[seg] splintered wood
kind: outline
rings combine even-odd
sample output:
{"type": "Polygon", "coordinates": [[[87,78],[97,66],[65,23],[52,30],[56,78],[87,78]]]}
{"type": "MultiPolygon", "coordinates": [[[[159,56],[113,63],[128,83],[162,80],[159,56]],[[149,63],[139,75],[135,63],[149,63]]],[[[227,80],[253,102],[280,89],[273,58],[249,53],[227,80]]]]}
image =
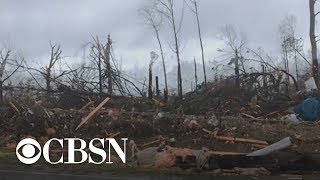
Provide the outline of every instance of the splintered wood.
{"type": "Polygon", "coordinates": [[[213,136],[215,139],[227,141],[236,142],[247,144],[253,144],[264,145],[268,145],[268,142],[261,140],[249,139],[243,138],[231,137],[223,136],[219,136],[214,132],[212,132],[208,130],[203,128],[202,130],[207,133],[213,136]]]}
{"type": "Polygon", "coordinates": [[[90,111],[90,114],[84,118],[83,117],[81,123],[77,126],[76,130],[77,130],[84,124],[89,122],[98,112],[110,99],[111,98],[107,98],[99,104],[91,113],[90,111]]]}

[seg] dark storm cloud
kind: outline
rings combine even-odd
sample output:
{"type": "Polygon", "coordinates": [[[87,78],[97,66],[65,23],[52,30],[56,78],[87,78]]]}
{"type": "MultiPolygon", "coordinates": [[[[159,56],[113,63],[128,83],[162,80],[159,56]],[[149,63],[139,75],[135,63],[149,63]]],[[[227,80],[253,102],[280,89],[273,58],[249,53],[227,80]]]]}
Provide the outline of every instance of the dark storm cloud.
{"type": "MultiPolygon", "coordinates": [[[[111,33],[114,43],[115,50],[117,55],[122,57],[124,64],[129,66],[137,62],[148,62],[149,52],[157,48],[152,32],[143,22],[141,18],[138,14],[138,9],[150,1],[146,0],[32,0],[25,1],[16,0],[0,0],[0,42],[5,42],[10,44],[14,48],[21,50],[28,59],[36,59],[43,58],[48,52],[48,44],[49,40],[62,44],[65,55],[72,56],[76,56],[83,45],[91,40],[91,36],[98,35],[102,37],[106,37],[108,33],[111,33]]],[[[261,46],[271,50],[276,51],[278,47],[278,43],[277,30],[282,18],[287,14],[293,14],[297,16],[297,34],[307,38],[308,26],[308,5],[307,1],[299,0],[199,0],[200,19],[207,53],[206,57],[213,57],[220,42],[216,39],[219,27],[228,24],[233,24],[243,32],[247,34],[248,42],[256,46],[261,46]]],[[[194,56],[199,56],[199,50],[194,17],[185,5],[185,13],[181,37],[184,48],[183,55],[183,59],[188,59],[194,56]]],[[[170,43],[171,32],[170,29],[164,28],[162,33],[165,45],[170,43]]],[[[181,10],[183,6],[179,5],[176,10],[181,10]]],[[[170,52],[167,47],[167,54],[170,58],[170,52]]]]}

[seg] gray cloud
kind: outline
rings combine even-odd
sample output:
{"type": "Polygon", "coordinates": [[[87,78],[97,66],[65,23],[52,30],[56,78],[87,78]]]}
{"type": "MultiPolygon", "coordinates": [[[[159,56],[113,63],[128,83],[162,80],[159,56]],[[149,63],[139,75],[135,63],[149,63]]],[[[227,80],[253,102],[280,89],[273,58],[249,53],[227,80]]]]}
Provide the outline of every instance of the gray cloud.
{"type": "MultiPolygon", "coordinates": [[[[152,50],[157,50],[157,45],[151,29],[146,26],[141,18],[138,14],[138,9],[150,1],[146,0],[57,0],[30,0],[26,1],[16,0],[0,0],[0,42],[7,42],[16,49],[21,50],[28,60],[38,60],[44,57],[48,52],[48,43],[50,39],[54,42],[61,43],[65,55],[72,56],[76,56],[83,45],[91,40],[91,36],[98,35],[105,38],[109,32],[111,33],[114,43],[115,52],[118,57],[122,57],[123,62],[126,66],[131,67],[137,63],[143,64],[148,62],[149,52],[152,50]]],[[[300,0],[269,0],[265,1],[259,0],[199,0],[200,18],[205,43],[206,53],[206,57],[213,58],[216,53],[216,49],[220,42],[216,39],[219,27],[228,24],[233,24],[243,32],[247,34],[248,42],[255,46],[261,46],[271,51],[277,52],[278,46],[278,39],[277,28],[283,17],[287,14],[293,14],[297,16],[297,34],[307,39],[308,27],[308,2],[300,0]]],[[[181,37],[183,46],[185,47],[182,56],[185,61],[200,56],[197,38],[194,15],[185,6],[185,14],[181,37]]],[[[170,42],[171,33],[170,29],[164,28],[161,35],[163,35],[165,46],[170,42]]],[[[166,46],[166,53],[167,57],[172,57],[171,51],[166,46]]],[[[182,6],[178,5],[177,11],[181,10],[182,6]]],[[[170,58],[166,61],[173,61],[170,58]]]]}

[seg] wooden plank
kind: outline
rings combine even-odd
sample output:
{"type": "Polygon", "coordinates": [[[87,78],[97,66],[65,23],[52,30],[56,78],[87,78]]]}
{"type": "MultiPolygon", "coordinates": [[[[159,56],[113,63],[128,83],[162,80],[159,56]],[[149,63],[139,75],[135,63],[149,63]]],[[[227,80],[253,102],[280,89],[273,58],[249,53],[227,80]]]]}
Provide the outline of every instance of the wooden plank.
{"type": "Polygon", "coordinates": [[[265,145],[269,145],[268,142],[261,140],[250,139],[242,138],[233,137],[223,136],[219,136],[215,134],[217,133],[208,130],[204,128],[202,130],[207,133],[211,135],[216,139],[220,140],[229,141],[237,142],[247,144],[254,144],[265,145]]]}
{"type": "Polygon", "coordinates": [[[263,121],[266,119],[262,119],[254,117],[251,115],[245,113],[241,113],[242,115],[257,121],[263,121]]]}
{"type": "Polygon", "coordinates": [[[94,103],[95,102],[91,101],[89,102],[78,111],[81,112],[83,111],[88,107],[94,103]]]}
{"type": "Polygon", "coordinates": [[[243,156],[248,154],[249,153],[234,152],[230,152],[216,151],[210,151],[208,152],[209,156],[239,156],[243,155],[243,156]]]}
{"type": "Polygon", "coordinates": [[[76,130],[77,130],[84,124],[89,122],[98,112],[110,99],[111,98],[107,98],[99,104],[93,111],[91,111],[89,115],[84,118],[83,117],[81,123],[77,126],[76,130]]]}
{"type": "Polygon", "coordinates": [[[221,136],[216,136],[213,138],[219,139],[217,140],[231,141],[247,144],[256,144],[263,145],[267,145],[269,144],[265,141],[261,140],[250,139],[242,138],[233,137],[221,136]]]}

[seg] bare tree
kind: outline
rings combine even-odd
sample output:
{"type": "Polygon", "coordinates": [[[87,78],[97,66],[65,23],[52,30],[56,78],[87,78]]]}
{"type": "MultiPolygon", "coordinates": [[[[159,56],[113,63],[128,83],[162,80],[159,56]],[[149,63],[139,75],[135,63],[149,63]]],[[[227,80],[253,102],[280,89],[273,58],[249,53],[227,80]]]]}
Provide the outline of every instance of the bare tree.
{"type": "MultiPolygon", "coordinates": [[[[284,63],[284,70],[290,73],[290,61],[294,60],[297,81],[299,78],[298,58],[298,54],[302,54],[303,52],[302,38],[296,38],[296,17],[292,15],[289,15],[284,18],[279,26],[280,37],[282,41],[281,44],[282,52],[284,63]]],[[[290,90],[289,89],[289,77],[287,74],[286,79],[286,91],[290,90]]]]}
{"type": "Polygon", "coordinates": [[[188,3],[188,2],[185,1],[187,5],[188,5],[191,10],[195,15],[197,22],[198,34],[200,43],[201,51],[202,63],[204,76],[204,80],[205,84],[207,83],[206,72],[205,64],[204,51],[203,43],[202,38],[200,24],[198,8],[198,4],[197,0],[189,0],[192,5],[191,7],[188,3]]]}
{"type": "Polygon", "coordinates": [[[197,67],[195,57],[194,60],[194,70],[195,76],[194,74],[195,78],[195,90],[197,90],[198,81],[197,72],[197,67]]]}
{"type": "Polygon", "coordinates": [[[18,70],[18,69],[22,67],[23,59],[23,58],[20,59],[22,60],[18,62],[16,59],[12,59],[12,51],[9,49],[0,49],[0,103],[3,104],[4,100],[3,93],[3,89],[4,83],[10,79],[18,70]],[[14,68],[9,68],[8,65],[14,66],[12,67],[14,68]]]}
{"type": "MultiPolygon", "coordinates": [[[[57,71],[55,71],[55,66],[58,65],[63,58],[61,55],[62,53],[61,46],[56,44],[52,44],[50,41],[50,51],[49,64],[48,64],[44,67],[42,67],[39,69],[31,67],[28,67],[29,70],[32,70],[38,72],[44,78],[45,82],[45,89],[49,94],[52,90],[52,82],[55,82],[60,78],[72,72],[65,70],[64,70],[57,73],[57,71]]],[[[35,78],[31,72],[29,72],[29,73],[37,83],[37,84],[41,86],[37,79],[35,78]]]]}
{"type": "Polygon", "coordinates": [[[312,77],[314,77],[315,82],[318,87],[319,87],[319,72],[318,68],[319,68],[318,62],[317,51],[317,42],[315,32],[316,21],[316,17],[320,12],[315,13],[315,2],[316,4],[317,0],[309,0],[310,21],[310,25],[309,34],[311,45],[312,64],[311,71],[312,77]]]}
{"type": "Polygon", "coordinates": [[[70,88],[77,90],[81,92],[94,92],[94,90],[98,88],[95,87],[99,86],[100,82],[98,81],[96,81],[96,70],[93,63],[87,65],[84,63],[82,64],[80,64],[80,66],[76,68],[73,68],[69,67],[71,74],[70,73],[67,77],[70,88]]]}
{"type": "MultiPolygon", "coordinates": [[[[279,81],[276,83],[278,87],[278,93],[280,93],[280,86],[282,79],[282,74],[284,74],[290,77],[292,81],[296,91],[300,91],[299,90],[298,84],[294,76],[281,67],[274,62],[278,61],[268,54],[262,51],[262,49],[259,49],[259,51],[251,50],[253,49],[248,49],[248,50],[251,54],[252,52],[253,58],[246,58],[247,61],[256,62],[257,62],[264,66],[263,70],[264,69],[267,68],[272,70],[280,76],[277,81],[279,81]]],[[[265,69],[264,72],[266,72],[265,69]]]]}
{"type": "Polygon", "coordinates": [[[99,77],[99,91],[101,95],[103,93],[104,81],[107,80],[107,84],[108,94],[111,95],[113,94],[113,83],[117,83],[114,81],[115,77],[114,74],[116,73],[114,69],[112,68],[111,63],[111,48],[112,42],[110,36],[111,35],[108,35],[108,39],[106,44],[101,43],[98,37],[93,38],[93,42],[91,44],[91,49],[90,56],[93,61],[97,64],[99,77]]]}
{"type": "Polygon", "coordinates": [[[235,76],[235,84],[237,88],[240,88],[240,78],[239,80],[240,74],[240,66],[242,69],[243,73],[247,73],[244,64],[245,57],[244,59],[243,54],[247,51],[245,46],[246,44],[246,40],[243,33],[239,35],[236,31],[233,26],[229,25],[226,25],[220,29],[220,39],[224,41],[225,43],[225,49],[218,49],[218,51],[224,53],[223,55],[228,59],[231,59],[228,65],[230,65],[234,64],[235,76]]]}
{"type": "Polygon", "coordinates": [[[160,36],[160,31],[162,23],[163,17],[161,13],[156,13],[156,10],[154,6],[150,6],[152,7],[146,7],[140,10],[141,14],[145,19],[146,21],[153,29],[157,39],[160,51],[162,62],[163,71],[164,75],[165,87],[164,94],[165,100],[167,100],[168,94],[167,95],[168,89],[167,76],[165,60],[164,53],[160,36]]]}
{"type": "Polygon", "coordinates": [[[157,4],[157,8],[158,12],[162,14],[168,21],[172,29],[173,34],[174,38],[174,46],[173,50],[176,55],[177,59],[177,74],[178,92],[179,98],[183,99],[182,98],[182,82],[181,67],[180,52],[180,48],[179,35],[181,28],[184,11],[182,11],[182,15],[179,23],[177,24],[176,22],[174,2],[173,0],[156,0],[157,4]]]}

